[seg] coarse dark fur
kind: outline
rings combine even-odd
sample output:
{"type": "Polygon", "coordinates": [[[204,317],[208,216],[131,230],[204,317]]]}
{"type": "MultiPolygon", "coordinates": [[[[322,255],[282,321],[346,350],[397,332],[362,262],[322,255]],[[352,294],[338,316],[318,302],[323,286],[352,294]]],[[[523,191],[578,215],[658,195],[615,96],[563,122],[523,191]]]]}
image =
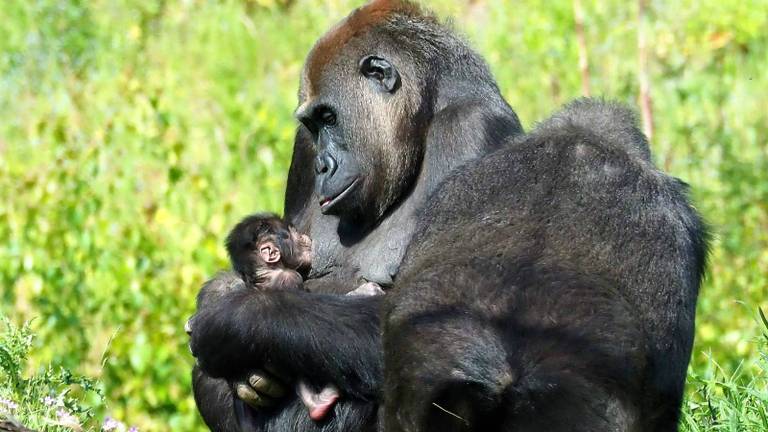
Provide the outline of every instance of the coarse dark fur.
{"type": "Polygon", "coordinates": [[[198,360],[193,376],[196,402],[203,417],[211,429],[216,431],[237,430],[232,427],[240,422],[243,430],[339,430],[350,431],[373,430],[380,384],[382,380],[379,314],[382,297],[355,297],[294,291],[265,291],[246,289],[239,275],[230,272],[221,274],[208,283],[227,285],[211,291],[225,293],[213,304],[205,304],[195,317],[191,348],[198,360]],[[214,378],[241,379],[251,366],[266,364],[277,365],[284,374],[318,387],[333,382],[342,392],[342,398],[327,421],[316,423],[311,421],[303,404],[296,398],[289,398],[272,410],[254,411],[241,404],[234,403],[228,381],[214,378]],[[221,336],[216,346],[210,343],[214,337],[221,336]],[[323,354],[314,349],[321,347],[328,348],[323,354]],[[239,411],[239,421],[233,418],[234,411],[239,411]]]}
{"type": "MultiPolygon", "coordinates": [[[[390,286],[416,224],[417,213],[436,186],[454,168],[498,148],[507,138],[523,132],[516,115],[503,98],[484,61],[453,33],[409,2],[377,0],[359,9],[321,39],[309,55],[302,78],[297,118],[303,123],[297,132],[287,186],[285,217],[314,240],[314,260],[305,288],[316,293],[346,293],[366,280],[390,286]],[[364,178],[353,194],[326,215],[319,207],[323,187],[352,176],[364,178]],[[383,58],[395,67],[399,80],[389,91],[388,82],[363,69],[363,60],[372,55],[383,58]],[[335,160],[334,176],[317,168],[329,156],[335,160]],[[332,110],[333,122],[324,117],[332,110]]],[[[353,416],[342,411],[355,406],[355,394],[364,402],[378,399],[380,350],[375,362],[349,359],[367,370],[355,372],[343,369],[346,360],[332,366],[336,374],[329,377],[346,395],[337,406],[334,419],[358,418],[376,409],[357,410],[353,416]],[[359,374],[355,385],[367,390],[344,387],[345,376],[359,374]]],[[[231,421],[221,419],[233,410],[216,406],[217,395],[229,393],[226,382],[206,383],[206,375],[195,369],[195,391],[204,420],[215,430],[226,430],[231,421]],[[206,402],[204,392],[211,393],[212,402],[206,402]]],[[[357,332],[336,351],[336,357],[360,357],[360,352],[350,352],[349,346],[379,346],[378,317],[365,313],[376,308],[356,310],[371,324],[372,333],[357,332]]],[[[292,425],[293,430],[360,430],[354,422],[346,426],[312,425],[296,426],[297,417],[279,409],[274,431],[292,425]]],[[[379,299],[328,298],[345,305],[350,302],[379,303],[379,299]]],[[[243,352],[236,364],[245,367],[259,365],[243,352]]],[[[238,325],[246,334],[250,326],[255,313],[238,325]]],[[[293,297],[292,293],[268,296],[275,306],[282,301],[275,297],[293,297]]],[[[221,304],[206,315],[213,315],[226,308],[221,304]]],[[[311,334],[323,332],[324,324],[317,324],[311,334]]],[[[283,312],[294,317],[302,315],[287,309],[283,312]]],[[[306,364],[301,373],[313,370],[306,364]]],[[[281,352],[292,352],[283,345],[281,352]]]]}
{"type": "Polygon", "coordinates": [[[626,108],[597,101],[583,100],[571,104],[527,135],[451,176],[428,202],[393,289],[388,294],[384,325],[385,387],[385,430],[444,430],[513,431],[676,430],[686,370],[692,348],[696,299],[706,260],[706,227],[688,202],[686,185],[654,168],[646,142],[626,108]],[[433,402],[465,419],[466,424],[434,407],[433,402]]]}
{"type": "Polygon", "coordinates": [[[381,12],[381,7],[401,2],[379,1],[372,18],[349,18],[355,31],[335,30],[315,47],[335,50],[335,55],[310,56],[302,87],[299,115],[308,126],[298,132],[286,198],[286,214],[315,241],[314,292],[231,293],[198,315],[206,323],[191,338],[205,373],[196,370],[195,392],[202,414],[213,430],[233,430],[226,384],[208,376],[236,379],[253,367],[269,362],[283,365],[290,375],[320,384],[332,382],[345,394],[330,424],[308,424],[295,398],[273,411],[240,413],[251,431],[370,430],[378,419],[384,431],[675,430],[692,342],[696,298],[705,263],[707,231],[687,200],[685,184],[655,169],[647,144],[630,113],[620,106],[587,100],[575,102],[527,135],[521,135],[517,119],[500,96],[482,61],[446,29],[412,7],[381,12]],[[331,172],[377,173],[381,182],[362,182],[350,198],[323,214],[319,208],[331,172]],[[399,82],[388,72],[358,79],[350,65],[371,52],[397,66],[399,82]],[[347,291],[362,279],[389,285],[397,273],[392,289],[383,297],[352,298],[326,293],[347,291]],[[338,146],[332,165],[314,160],[331,146],[338,146]],[[325,104],[318,114],[304,115],[315,100],[325,104]],[[328,135],[323,143],[321,128],[343,127],[328,135]]]}

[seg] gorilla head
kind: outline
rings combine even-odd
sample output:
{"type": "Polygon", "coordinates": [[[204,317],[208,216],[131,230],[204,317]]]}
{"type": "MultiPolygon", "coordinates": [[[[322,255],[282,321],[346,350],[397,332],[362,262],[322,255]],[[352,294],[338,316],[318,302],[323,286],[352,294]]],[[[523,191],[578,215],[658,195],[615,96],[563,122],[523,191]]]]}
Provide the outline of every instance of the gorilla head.
{"type": "Polygon", "coordinates": [[[372,222],[377,220],[412,187],[417,177],[424,154],[425,125],[432,110],[429,106],[429,95],[424,91],[428,78],[425,70],[416,65],[431,62],[424,50],[407,49],[409,37],[403,34],[403,27],[394,21],[415,18],[419,12],[416,6],[395,1],[378,1],[359,9],[316,43],[305,64],[299,93],[300,103],[295,115],[304,127],[301,133],[310,134],[315,150],[315,190],[323,213],[349,217],[358,221],[372,222]]]}

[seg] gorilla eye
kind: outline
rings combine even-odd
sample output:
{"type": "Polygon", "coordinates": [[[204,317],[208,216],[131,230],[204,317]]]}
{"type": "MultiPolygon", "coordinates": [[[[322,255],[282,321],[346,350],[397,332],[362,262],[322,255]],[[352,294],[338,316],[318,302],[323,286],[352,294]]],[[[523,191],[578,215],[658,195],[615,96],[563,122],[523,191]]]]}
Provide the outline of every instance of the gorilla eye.
{"type": "Polygon", "coordinates": [[[336,115],[332,109],[328,107],[320,107],[316,109],[315,116],[319,123],[328,126],[334,126],[337,121],[336,115]]]}

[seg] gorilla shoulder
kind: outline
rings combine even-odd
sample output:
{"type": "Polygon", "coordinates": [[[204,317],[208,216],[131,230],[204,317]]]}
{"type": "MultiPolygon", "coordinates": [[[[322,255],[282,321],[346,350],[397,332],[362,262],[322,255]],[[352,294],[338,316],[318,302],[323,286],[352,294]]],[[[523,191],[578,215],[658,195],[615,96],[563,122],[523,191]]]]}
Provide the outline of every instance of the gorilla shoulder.
{"type": "Polygon", "coordinates": [[[569,103],[560,111],[544,122],[537,126],[535,132],[541,134],[557,133],[568,134],[588,133],[605,145],[612,146],[618,146],[630,155],[649,162],[651,161],[651,152],[645,135],[636,127],[637,121],[635,114],[624,105],[614,102],[609,102],[587,98],[582,98],[569,103]]]}

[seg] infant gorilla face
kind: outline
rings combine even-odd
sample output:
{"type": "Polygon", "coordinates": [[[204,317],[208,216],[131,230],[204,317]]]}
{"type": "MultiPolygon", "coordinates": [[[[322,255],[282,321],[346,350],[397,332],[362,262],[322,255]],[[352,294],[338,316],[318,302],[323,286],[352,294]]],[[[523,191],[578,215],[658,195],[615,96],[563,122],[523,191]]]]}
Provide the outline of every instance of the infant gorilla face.
{"type": "Polygon", "coordinates": [[[263,260],[265,264],[303,272],[308,271],[311,266],[312,254],[312,244],[311,239],[307,235],[299,233],[292,225],[278,221],[269,221],[271,226],[264,235],[259,237],[255,244],[256,248],[251,252],[257,255],[263,260]]]}
{"type": "Polygon", "coordinates": [[[312,243],[310,237],[300,233],[292,226],[273,214],[257,214],[247,217],[237,224],[227,238],[227,247],[234,270],[240,273],[248,284],[264,288],[298,288],[302,282],[302,274],[306,274],[311,267],[312,251],[312,243]]]}

